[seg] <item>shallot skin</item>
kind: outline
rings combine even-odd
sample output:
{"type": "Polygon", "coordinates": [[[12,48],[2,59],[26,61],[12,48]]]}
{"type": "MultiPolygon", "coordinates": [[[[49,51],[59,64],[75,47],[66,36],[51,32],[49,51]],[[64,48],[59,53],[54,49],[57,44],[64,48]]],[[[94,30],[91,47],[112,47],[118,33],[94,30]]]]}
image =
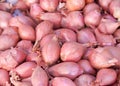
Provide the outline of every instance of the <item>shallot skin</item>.
{"type": "Polygon", "coordinates": [[[68,13],[66,17],[62,17],[61,24],[62,27],[69,28],[73,30],[76,31],[76,30],[82,29],[84,27],[84,19],[82,13],[80,11],[73,11],[68,13]],[[72,21],[71,20],[72,20],[72,21]],[[71,21],[71,22],[70,21],[71,21]]]}
{"type": "Polygon", "coordinates": [[[4,86],[3,85],[5,86],[7,82],[8,84],[9,80],[9,77],[10,79],[8,71],[3,69],[0,69],[0,76],[1,80],[0,81],[0,85],[4,86]]]}
{"type": "Polygon", "coordinates": [[[52,80],[52,84],[51,82],[52,86],[62,86],[60,85],[65,86],[76,86],[74,82],[70,79],[65,77],[56,77],[52,80]]]}
{"type": "Polygon", "coordinates": [[[105,48],[100,47],[98,48],[97,48],[93,50],[92,51],[90,57],[89,55],[89,60],[91,64],[93,67],[98,69],[105,68],[113,66],[117,66],[117,65],[119,62],[118,58],[119,56],[119,52],[116,56],[114,53],[114,51],[115,49],[117,52],[118,50],[119,49],[116,50],[116,47],[114,48],[114,47],[103,47],[105,48]],[[112,51],[109,51],[109,48],[110,48],[112,48],[110,50],[112,51]]]}
{"type": "Polygon", "coordinates": [[[57,7],[59,3],[59,0],[40,0],[40,4],[41,8],[49,12],[52,12],[56,11],[57,7]]]}
{"type": "Polygon", "coordinates": [[[116,81],[117,77],[117,72],[116,74],[115,70],[111,69],[102,69],[98,71],[96,78],[95,83],[98,83],[100,85],[110,85],[114,83],[116,81]]]}
{"type": "Polygon", "coordinates": [[[13,16],[9,13],[4,11],[0,11],[0,15],[1,13],[0,18],[0,26],[1,28],[5,28],[9,26],[9,24],[8,19],[9,21],[12,17],[13,16]]]}
{"type": "Polygon", "coordinates": [[[33,62],[24,62],[24,63],[16,67],[13,71],[14,73],[14,71],[21,77],[26,78],[31,76],[34,68],[36,67],[36,64],[33,62]]]}
{"type": "Polygon", "coordinates": [[[46,70],[44,70],[39,66],[37,66],[34,70],[31,77],[31,81],[33,86],[48,86],[48,77],[45,71],[46,70]]]}
{"type": "Polygon", "coordinates": [[[56,30],[55,33],[61,41],[62,43],[72,41],[77,41],[77,36],[75,32],[67,28],[63,28],[56,30]]]}
{"type": "Polygon", "coordinates": [[[71,0],[66,0],[66,8],[70,11],[74,11],[81,10],[85,5],[85,0],[73,0],[75,1],[71,0]]]}
{"type": "Polygon", "coordinates": [[[93,81],[94,83],[95,77],[93,75],[87,74],[83,74],[81,75],[77,78],[74,80],[76,81],[74,81],[77,86],[84,86],[82,85],[87,86],[92,86],[93,81]]]}
{"type": "Polygon", "coordinates": [[[0,0],[0,80],[0,86],[120,86],[120,0],[0,0]]]}
{"type": "Polygon", "coordinates": [[[80,67],[79,66],[79,65],[74,62],[64,62],[60,63],[49,68],[48,70],[50,74],[57,77],[58,76],[62,76],[67,77],[71,79],[74,79],[78,76],[83,73],[83,69],[80,67]]]}
{"type": "Polygon", "coordinates": [[[60,56],[62,61],[72,61],[76,62],[80,60],[82,57],[84,53],[85,49],[86,48],[82,45],[76,42],[68,42],[64,43],[61,49],[60,56]]]}
{"type": "Polygon", "coordinates": [[[92,66],[88,60],[80,60],[78,63],[80,67],[82,67],[84,71],[84,73],[91,74],[95,74],[96,72],[96,71],[92,66]]]}
{"type": "Polygon", "coordinates": [[[109,11],[109,8],[108,10],[110,3],[113,1],[111,0],[104,0],[106,1],[102,0],[99,0],[99,3],[103,9],[109,11]]]}
{"type": "Polygon", "coordinates": [[[119,20],[120,20],[120,14],[119,16],[120,12],[120,1],[118,0],[115,0],[111,1],[111,2],[109,6],[110,13],[116,18],[119,20]]]}
{"type": "Polygon", "coordinates": [[[94,34],[91,30],[91,28],[83,28],[82,30],[78,31],[77,32],[77,38],[78,42],[84,44],[85,43],[89,43],[93,44],[97,43],[97,41],[94,34]]]}

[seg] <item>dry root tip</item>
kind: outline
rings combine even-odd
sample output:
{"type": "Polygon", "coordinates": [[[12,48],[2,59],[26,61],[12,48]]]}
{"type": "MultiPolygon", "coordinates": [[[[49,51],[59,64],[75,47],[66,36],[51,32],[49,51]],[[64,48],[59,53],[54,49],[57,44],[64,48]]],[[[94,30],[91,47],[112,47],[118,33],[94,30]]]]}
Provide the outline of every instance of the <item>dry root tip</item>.
{"type": "Polygon", "coordinates": [[[32,51],[34,52],[38,51],[39,47],[39,41],[36,41],[33,47],[32,51]]]}
{"type": "Polygon", "coordinates": [[[92,84],[91,86],[100,86],[100,82],[97,80],[95,80],[92,84]]]}
{"type": "Polygon", "coordinates": [[[14,71],[10,71],[11,79],[15,81],[21,81],[21,79],[19,75],[15,72],[14,71]]]}

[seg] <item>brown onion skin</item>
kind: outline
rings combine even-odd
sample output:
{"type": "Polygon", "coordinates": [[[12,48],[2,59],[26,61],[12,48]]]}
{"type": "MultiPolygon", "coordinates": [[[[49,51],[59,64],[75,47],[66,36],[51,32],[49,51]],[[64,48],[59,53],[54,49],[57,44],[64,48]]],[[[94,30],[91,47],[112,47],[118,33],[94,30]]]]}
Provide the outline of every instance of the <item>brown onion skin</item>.
{"type": "Polygon", "coordinates": [[[74,81],[77,86],[92,86],[93,81],[95,80],[95,76],[88,74],[83,74],[81,75],[74,80],[76,81],[74,81]]]}
{"type": "Polygon", "coordinates": [[[83,28],[82,30],[78,31],[77,32],[77,36],[78,42],[83,44],[86,43],[91,43],[92,44],[97,43],[95,36],[91,30],[91,28],[83,28]]]}
{"type": "Polygon", "coordinates": [[[59,3],[59,0],[40,0],[40,2],[39,2],[42,9],[49,12],[53,12],[56,11],[57,7],[59,3]]]}
{"type": "Polygon", "coordinates": [[[89,74],[95,74],[96,72],[96,71],[92,66],[88,60],[80,60],[78,63],[81,68],[83,68],[84,72],[84,73],[89,74]]]}
{"type": "Polygon", "coordinates": [[[52,79],[51,84],[53,86],[62,86],[60,85],[65,86],[76,86],[74,82],[70,79],[65,77],[56,77],[52,79]]]}
{"type": "Polygon", "coordinates": [[[3,69],[0,69],[0,79],[1,77],[0,84],[2,86],[6,86],[7,83],[9,83],[9,77],[10,79],[8,71],[3,69]]]}
{"type": "Polygon", "coordinates": [[[78,76],[83,73],[83,70],[77,63],[73,62],[64,62],[57,64],[49,68],[48,70],[50,74],[56,77],[58,76],[62,76],[67,77],[71,79],[74,79],[78,76]]]}
{"type": "Polygon", "coordinates": [[[37,66],[34,70],[31,77],[31,81],[33,86],[48,86],[48,77],[45,71],[46,70],[44,70],[39,66],[37,66]]]}
{"type": "Polygon", "coordinates": [[[60,52],[60,46],[58,40],[58,38],[54,36],[49,42],[48,40],[48,45],[46,42],[44,45],[41,50],[42,52],[42,57],[44,61],[47,65],[51,65],[55,63],[59,58],[60,52]],[[54,50],[51,52],[51,51],[53,48],[54,50]]]}
{"type": "Polygon", "coordinates": [[[72,41],[77,41],[77,36],[75,32],[67,28],[61,28],[57,30],[55,30],[55,34],[57,35],[59,39],[62,43],[72,41]]]}
{"type": "Polygon", "coordinates": [[[88,58],[89,58],[89,60],[92,66],[97,69],[105,68],[117,65],[119,60],[114,56],[112,50],[115,51],[113,49],[115,48],[113,47],[107,47],[101,48],[103,47],[99,47],[97,48],[92,50],[91,53],[88,58]],[[109,51],[109,48],[111,48],[111,51],[109,51]]]}
{"type": "Polygon", "coordinates": [[[61,21],[62,17],[62,15],[60,13],[56,12],[50,12],[52,13],[48,12],[50,13],[42,13],[39,18],[41,19],[39,20],[47,20],[53,23],[54,24],[54,28],[59,28],[60,26],[61,21]]]}
{"type": "Polygon", "coordinates": [[[60,56],[61,60],[64,61],[72,61],[76,62],[80,60],[82,57],[84,53],[86,48],[81,44],[76,42],[67,42],[63,44],[61,49],[60,56]]]}
{"type": "Polygon", "coordinates": [[[75,1],[71,0],[66,0],[66,8],[70,11],[75,11],[83,9],[83,8],[85,5],[85,0],[73,0],[75,1]]]}
{"type": "Polygon", "coordinates": [[[109,85],[113,84],[116,80],[117,78],[117,74],[115,70],[111,69],[100,69],[97,74],[96,77],[95,83],[99,85],[109,85]]]}
{"type": "Polygon", "coordinates": [[[66,17],[62,17],[61,24],[62,27],[69,28],[73,30],[76,31],[76,30],[81,29],[84,27],[84,19],[82,13],[80,11],[72,11],[72,12],[70,12],[66,15],[66,17]],[[72,21],[71,20],[72,20],[72,21]],[[70,22],[71,21],[71,22],[70,22]]]}
{"type": "Polygon", "coordinates": [[[25,78],[30,77],[31,76],[34,69],[37,65],[33,62],[25,62],[15,68],[13,71],[14,72],[15,71],[20,77],[25,78]]]}

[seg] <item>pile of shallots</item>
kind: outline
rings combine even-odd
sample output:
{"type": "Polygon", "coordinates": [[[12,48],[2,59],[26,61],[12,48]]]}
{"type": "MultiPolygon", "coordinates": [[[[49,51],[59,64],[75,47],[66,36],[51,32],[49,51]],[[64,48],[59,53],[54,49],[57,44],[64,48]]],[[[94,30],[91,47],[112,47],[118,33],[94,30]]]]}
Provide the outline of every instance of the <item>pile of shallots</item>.
{"type": "Polygon", "coordinates": [[[0,0],[0,86],[120,86],[120,0],[0,0]]]}

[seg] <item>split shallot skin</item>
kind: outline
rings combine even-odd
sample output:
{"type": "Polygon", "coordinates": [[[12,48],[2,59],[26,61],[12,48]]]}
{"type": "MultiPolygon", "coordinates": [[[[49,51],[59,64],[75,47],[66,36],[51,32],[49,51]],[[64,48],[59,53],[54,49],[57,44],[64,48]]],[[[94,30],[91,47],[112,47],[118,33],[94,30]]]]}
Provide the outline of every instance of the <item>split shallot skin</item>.
{"type": "Polygon", "coordinates": [[[1,0],[0,3],[0,80],[0,86],[119,86],[120,84],[120,0],[1,0]]]}

